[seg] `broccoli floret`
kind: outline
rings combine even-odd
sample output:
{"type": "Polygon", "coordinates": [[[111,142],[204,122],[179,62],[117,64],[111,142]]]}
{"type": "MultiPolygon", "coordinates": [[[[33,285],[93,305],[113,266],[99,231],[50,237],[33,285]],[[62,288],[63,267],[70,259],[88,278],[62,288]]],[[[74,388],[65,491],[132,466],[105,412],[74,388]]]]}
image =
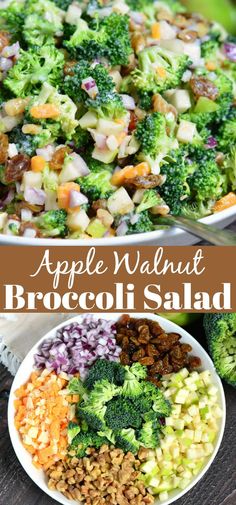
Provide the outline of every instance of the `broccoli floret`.
{"type": "Polygon", "coordinates": [[[80,395],[82,398],[86,393],[86,389],[84,386],[84,385],[80,379],[76,377],[73,377],[70,381],[68,385],[68,389],[71,394],[73,394],[80,395]]]}
{"type": "Polygon", "coordinates": [[[51,129],[44,129],[39,133],[35,135],[25,134],[22,131],[21,126],[15,127],[12,131],[8,133],[9,141],[11,143],[15,143],[19,153],[23,153],[29,156],[33,156],[35,153],[37,148],[43,147],[53,142],[57,138],[58,134],[58,130],[50,125],[51,129]]]}
{"type": "Polygon", "coordinates": [[[21,50],[20,57],[16,64],[9,70],[7,77],[4,81],[4,86],[17,96],[22,97],[37,93],[41,87],[43,83],[47,81],[48,83],[56,86],[59,85],[63,74],[64,56],[62,52],[58,50],[53,46],[46,46],[36,49],[36,48],[25,51],[21,50]]]}
{"type": "Polygon", "coordinates": [[[138,69],[133,70],[132,75],[133,83],[138,90],[155,93],[162,92],[168,89],[177,87],[180,82],[182,77],[190,62],[186,55],[180,55],[158,46],[152,46],[141,51],[138,55],[138,69]]]}
{"type": "Polygon", "coordinates": [[[114,192],[114,188],[110,182],[111,177],[111,173],[104,169],[97,173],[92,171],[89,175],[82,177],[78,178],[76,182],[80,185],[81,192],[85,194],[91,202],[95,201],[99,199],[106,199],[114,192]]]}
{"type": "Polygon", "coordinates": [[[234,387],[236,387],[236,313],[222,313],[220,314],[205,314],[204,319],[204,326],[210,353],[212,358],[217,372],[219,376],[234,387]]]}
{"type": "Polygon", "coordinates": [[[88,99],[86,103],[89,109],[95,112],[99,117],[103,117],[111,119],[115,119],[120,118],[126,113],[123,103],[120,97],[117,92],[111,92],[107,93],[103,92],[98,94],[94,100],[88,99]]]}
{"type": "Polygon", "coordinates": [[[67,432],[68,438],[68,443],[70,444],[72,443],[74,438],[80,433],[80,426],[77,424],[73,422],[69,422],[68,427],[68,434],[67,432]]]}
{"type": "Polygon", "coordinates": [[[136,211],[138,213],[142,212],[151,208],[157,205],[164,205],[165,203],[158,193],[155,189],[149,189],[144,192],[142,199],[139,205],[137,206],[136,211]]]}
{"type": "Polygon", "coordinates": [[[96,382],[101,380],[106,379],[111,383],[113,383],[118,386],[120,386],[124,383],[125,373],[125,368],[121,365],[119,363],[106,360],[102,359],[98,359],[89,370],[88,376],[86,378],[84,384],[88,390],[92,390],[96,382]]]}
{"type": "Polygon", "coordinates": [[[68,7],[69,7],[73,0],[53,0],[54,3],[61,9],[65,11],[67,11],[68,7]]]}
{"type": "Polygon", "coordinates": [[[187,154],[184,149],[179,149],[172,153],[168,164],[164,164],[161,168],[161,173],[166,176],[166,180],[163,185],[158,188],[160,194],[166,203],[170,208],[172,214],[177,215],[181,214],[181,212],[184,202],[189,198],[190,192],[189,186],[187,180],[193,169],[192,165],[187,162],[185,158],[186,158],[187,154]]]}
{"type": "Polygon", "coordinates": [[[114,384],[115,383],[110,383],[109,380],[105,379],[101,380],[101,379],[95,383],[91,392],[90,393],[89,398],[89,402],[90,404],[103,405],[112,400],[112,398],[118,394],[119,394],[119,387],[114,384]]]}
{"type": "Polygon", "coordinates": [[[230,190],[236,191],[236,147],[233,147],[229,153],[227,155],[224,164],[224,170],[227,178],[228,184],[230,190]]]}
{"type": "Polygon", "coordinates": [[[32,46],[41,46],[46,43],[54,43],[54,36],[57,35],[62,34],[63,30],[63,25],[62,23],[64,15],[64,11],[60,10],[51,0],[27,0],[25,8],[25,20],[23,28],[23,35],[27,43],[32,46]]]}
{"type": "Polygon", "coordinates": [[[214,160],[210,160],[205,164],[200,163],[196,169],[193,174],[192,173],[188,179],[188,182],[191,194],[191,199],[199,205],[203,204],[206,208],[209,206],[208,202],[215,201],[221,197],[225,192],[226,194],[227,186],[226,176],[222,172],[217,164],[214,160]]]}
{"type": "Polygon", "coordinates": [[[135,133],[135,136],[140,144],[140,150],[138,154],[138,159],[141,161],[147,161],[151,167],[154,174],[158,170],[159,171],[160,164],[170,149],[172,149],[178,146],[178,142],[171,136],[167,136],[167,126],[173,129],[174,123],[174,119],[170,121],[170,124],[167,124],[167,121],[164,115],[158,112],[154,112],[149,114],[138,123],[135,133]]]}
{"type": "Polygon", "coordinates": [[[24,13],[24,2],[16,1],[11,2],[6,9],[0,9],[0,29],[10,33],[12,41],[22,41],[22,32],[25,14],[24,13]]]}
{"type": "Polygon", "coordinates": [[[148,396],[148,398],[152,400],[152,409],[156,414],[157,417],[166,417],[170,415],[171,411],[171,405],[169,401],[165,399],[164,395],[160,389],[156,387],[153,383],[149,382],[145,382],[143,385],[143,393],[148,396]]]}
{"type": "Polygon", "coordinates": [[[101,20],[96,20],[89,26],[87,22],[81,19],[77,25],[77,29],[76,30],[68,42],[65,42],[65,45],[72,54],[78,58],[86,60],[91,62],[96,59],[106,58],[112,66],[119,65],[124,65],[128,64],[128,58],[132,51],[131,48],[129,33],[129,16],[113,13],[101,20]]]}
{"type": "Polygon", "coordinates": [[[100,404],[96,404],[95,402],[91,403],[84,401],[78,405],[77,411],[77,415],[79,419],[82,418],[87,424],[91,430],[98,431],[103,431],[106,427],[105,420],[106,406],[100,404]]]}
{"type": "Polygon", "coordinates": [[[152,108],[152,93],[143,91],[139,91],[138,93],[139,105],[140,108],[145,110],[148,111],[152,108]]]}
{"type": "Polygon", "coordinates": [[[138,433],[138,439],[142,446],[143,446],[150,449],[155,449],[159,444],[159,430],[160,426],[158,422],[158,418],[156,414],[154,412],[150,412],[144,416],[145,421],[142,426],[138,433]]]}
{"type": "Polygon", "coordinates": [[[86,456],[87,454],[87,450],[90,448],[94,448],[98,449],[99,448],[104,444],[108,442],[106,438],[102,437],[95,433],[91,432],[81,432],[77,435],[76,435],[71,444],[68,451],[70,456],[70,451],[73,455],[75,454],[77,458],[82,458],[86,456]]]}
{"type": "Polygon", "coordinates": [[[120,397],[116,397],[106,404],[107,408],[105,416],[105,420],[108,427],[114,431],[118,431],[124,428],[130,428],[128,427],[138,428],[142,425],[142,418],[138,410],[134,406],[130,400],[120,397]]]}
{"type": "Polygon", "coordinates": [[[214,39],[209,39],[201,44],[201,54],[202,58],[204,58],[206,62],[218,63],[220,45],[218,40],[214,39]]]}
{"type": "Polygon", "coordinates": [[[104,170],[109,171],[111,174],[114,170],[116,165],[113,163],[105,164],[102,162],[93,158],[92,157],[91,155],[87,155],[87,152],[84,158],[91,172],[96,173],[98,173],[104,170]]]}
{"type": "Polygon", "coordinates": [[[145,379],[147,375],[147,371],[145,367],[143,367],[140,363],[136,363],[130,367],[126,366],[125,369],[126,370],[124,383],[122,387],[122,395],[126,397],[131,399],[141,395],[143,390],[142,382],[141,384],[140,381],[144,379],[145,379]]]}
{"type": "Polygon", "coordinates": [[[222,124],[219,129],[218,132],[217,138],[220,150],[224,152],[228,152],[231,148],[231,146],[235,145],[236,141],[236,114],[232,113],[231,117],[222,124]]]}
{"type": "MultiPolygon", "coordinates": [[[[75,130],[75,132],[71,135],[71,139],[67,142],[73,149],[82,151],[85,150],[87,151],[87,148],[91,142],[91,137],[90,133],[86,130],[83,129],[78,125],[75,130]]],[[[104,163],[103,166],[104,168],[104,163]]]]}
{"type": "Polygon", "coordinates": [[[156,228],[155,227],[152,220],[151,219],[149,214],[148,211],[143,211],[145,212],[142,212],[138,215],[139,217],[135,224],[130,224],[132,223],[128,222],[128,229],[126,233],[127,235],[139,233],[143,233],[152,231],[156,228]]]}
{"type": "Polygon", "coordinates": [[[82,81],[90,77],[95,80],[99,93],[108,93],[113,91],[115,86],[114,82],[110,76],[108,70],[101,64],[91,65],[87,62],[82,60],[73,67],[71,71],[71,75],[66,75],[63,82],[62,87],[63,91],[70,96],[73,100],[77,102],[81,102],[86,104],[89,97],[86,91],[82,87],[82,81]]]}
{"type": "Polygon", "coordinates": [[[67,224],[66,226],[67,214],[63,208],[59,210],[50,210],[46,212],[41,214],[36,218],[35,223],[40,230],[43,236],[48,237],[60,237],[64,238],[68,232],[67,224]]]}
{"type": "Polygon", "coordinates": [[[127,428],[129,429],[123,429],[119,432],[115,433],[116,445],[118,447],[124,451],[125,453],[130,452],[134,453],[135,455],[138,451],[140,446],[140,442],[138,441],[136,437],[135,430],[131,428],[127,428]]]}

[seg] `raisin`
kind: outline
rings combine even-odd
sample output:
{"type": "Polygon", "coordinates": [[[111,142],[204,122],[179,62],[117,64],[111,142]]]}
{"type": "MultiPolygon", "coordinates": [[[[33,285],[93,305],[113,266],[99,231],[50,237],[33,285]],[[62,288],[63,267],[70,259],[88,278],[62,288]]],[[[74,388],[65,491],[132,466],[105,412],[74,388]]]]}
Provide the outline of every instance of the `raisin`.
{"type": "Polygon", "coordinates": [[[146,348],[146,353],[147,355],[152,357],[155,356],[159,356],[160,354],[158,350],[155,345],[151,344],[148,344],[146,348]]]}
{"type": "Polygon", "coordinates": [[[199,357],[193,356],[189,358],[189,365],[191,369],[195,369],[200,367],[201,365],[201,359],[199,357]]]}
{"type": "Polygon", "coordinates": [[[65,157],[68,154],[72,152],[70,148],[67,146],[65,146],[60,148],[55,151],[50,162],[49,163],[50,169],[55,170],[61,170],[64,163],[65,157]]]}
{"type": "Polygon", "coordinates": [[[187,353],[192,351],[192,347],[188,344],[182,344],[181,346],[182,352],[187,353]]]}
{"type": "Polygon", "coordinates": [[[157,387],[160,387],[161,385],[160,379],[159,381],[157,378],[153,377],[148,377],[147,380],[152,383],[157,387]]]}
{"type": "Polygon", "coordinates": [[[102,209],[106,210],[107,208],[107,201],[104,199],[100,199],[95,201],[92,203],[92,206],[93,210],[98,211],[96,210],[102,209]]]}
{"type": "Polygon", "coordinates": [[[125,352],[122,351],[120,355],[120,358],[121,364],[126,365],[130,365],[131,363],[129,355],[125,352]]]}
{"type": "Polygon", "coordinates": [[[126,325],[128,324],[130,320],[130,316],[126,314],[123,314],[118,321],[118,324],[122,325],[126,325]]]}
{"type": "Polygon", "coordinates": [[[9,183],[21,180],[24,173],[30,169],[30,159],[27,155],[23,154],[18,154],[11,159],[7,162],[5,174],[6,182],[9,183]]]}
{"type": "Polygon", "coordinates": [[[5,47],[9,45],[10,41],[10,34],[8,32],[4,31],[0,31],[0,52],[2,52],[2,51],[5,47]]]}
{"type": "Polygon", "coordinates": [[[64,75],[68,75],[73,76],[74,74],[74,68],[77,63],[75,60],[74,61],[70,61],[66,62],[66,64],[64,66],[64,75]]]}
{"type": "Polygon", "coordinates": [[[135,352],[132,356],[132,359],[134,362],[139,361],[143,358],[145,357],[145,352],[143,348],[140,348],[139,350],[135,352]]]}
{"type": "Polygon", "coordinates": [[[200,78],[192,78],[190,81],[190,86],[194,94],[197,99],[200,97],[205,97],[210,99],[214,101],[216,100],[219,94],[218,88],[215,85],[215,84],[208,79],[203,77],[198,77],[200,78]]]}
{"type": "Polygon", "coordinates": [[[126,179],[124,179],[123,185],[131,188],[144,189],[149,189],[154,188],[161,185],[163,179],[161,175],[154,175],[150,174],[152,175],[142,176],[136,176],[132,178],[126,179]]]}
{"type": "Polygon", "coordinates": [[[6,162],[8,157],[8,148],[9,144],[8,137],[6,134],[2,133],[0,133],[0,163],[2,164],[6,162]]]}
{"type": "Polygon", "coordinates": [[[185,29],[187,30],[183,30],[178,34],[178,38],[182,40],[187,43],[194,42],[198,37],[198,33],[194,30],[189,30],[185,29]]]}
{"type": "Polygon", "coordinates": [[[142,365],[146,366],[150,366],[154,364],[154,358],[152,357],[143,357],[145,358],[141,358],[139,361],[142,365]]]}

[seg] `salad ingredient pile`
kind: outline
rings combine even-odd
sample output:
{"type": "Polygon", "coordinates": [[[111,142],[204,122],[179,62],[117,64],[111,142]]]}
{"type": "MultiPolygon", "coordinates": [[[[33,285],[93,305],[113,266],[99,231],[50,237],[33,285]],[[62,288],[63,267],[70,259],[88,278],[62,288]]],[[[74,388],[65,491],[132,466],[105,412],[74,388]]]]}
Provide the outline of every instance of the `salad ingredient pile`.
{"type": "MultiPolygon", "coordinates": [[[[15,424],[26,450],[31,454],[34,465],[47,473],[49,489],[60,491],[68,498],[90,505],[118,504],[123,505],[140,505],[153,504],[156,497],[165,502],[172,490],[183,489],[189,485],[213,452],[222,414],[218,398],[218,391],[212,381],[210,372],[193,369],[190,358],[191,347],[181,342],[181,336],[173,342],[173,333],[165,333],[158,323],[147,318],[137,319],[124,315],[117,322],[98,319],[91,315],[58,330],[54,338],[44,340],[34,357],[35,367],[27,383],[16,390],[15,411],[15,424]],[[173,361],[171,370],[161,371],[153,370],[139,359],[124,364],[122,358],[124,351],[114,343],[122,335],[122,345],[135,343],[133,351],[137,354],[137,344],[141,351],[154,345],[144,341],[144,329],[149,329],[150,338],[155,338],[165,344],[170,342],[170,353],[184,347],[185,365],[178,363],[177,372],[173,361]],[[111,340],[114,346],[110,350],[111,340]]],[[[163,360],[163,352],[155,355],[155,366],[163,360]]],[[[202,365],[199,357],[193,357],[196,369],[202,365]]]]}
{"type": "Polygon", "coordinates": [[[28,237],[95,238],[119,236],[158,230],[157,216],[167,214],[182,215],[197,219],[236,204],[235,143],[235,54],[236,40],[227,34],[219,24],[207,20],[198,14],[191,14],[177,1],[128,0],[92,1],[13,0],[0,11],[0,231],[4,234],[28,237]]]}

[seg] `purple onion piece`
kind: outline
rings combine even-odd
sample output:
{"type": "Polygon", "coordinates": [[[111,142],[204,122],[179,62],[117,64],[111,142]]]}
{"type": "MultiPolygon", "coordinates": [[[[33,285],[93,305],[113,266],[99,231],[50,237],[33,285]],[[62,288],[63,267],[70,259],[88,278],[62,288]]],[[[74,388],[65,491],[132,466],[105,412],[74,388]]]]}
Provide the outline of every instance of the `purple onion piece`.
{"type": "Polygon", "coordinates": [[[206,148],[211,149],[215,149],[213,148],[217,147],[218,143],[216,139],[213,137],[209,137],[207,141],[206,148]]]}
{"type": "Polygon", "coordinates": [[[236,44],[228,42],[230,43],[224,43],[224,51],[227,57],[230,61],[236,62],[236,44]]]}

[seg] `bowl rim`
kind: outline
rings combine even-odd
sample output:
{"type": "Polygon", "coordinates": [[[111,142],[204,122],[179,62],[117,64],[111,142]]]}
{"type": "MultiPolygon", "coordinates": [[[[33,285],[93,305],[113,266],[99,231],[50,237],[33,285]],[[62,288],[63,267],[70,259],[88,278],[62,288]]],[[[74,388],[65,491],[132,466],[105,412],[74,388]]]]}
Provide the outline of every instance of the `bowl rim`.
{"type": "MultiPolygon", "coordinates": [[[[91,238],[87,239],[74,239],[40,238],[31,238],[7,235],[0,233],[0,243],[7,245],[38,246],[84,246],[88,247],[97,246],[118,246],[135,245],[138,243],[141,245],[154,240],[158,245],[158,240],[167,239],[178,239],[179,242],[185,238],[189,233],[178,228],[174,228],[163,230],[158,230],[144,233],[122,236],[110,237],[106,240],[100,238],[98,239],[91,238]]],[[[210,215],[198,220],[201,222],[211,225],[215,225],[219,224],[223,221],[231,218],[235,215],[236,218],[236,205],[234,205],[220,212],[210,214],[210,215]]]]}
{"type": "MultiPolygon", "coordinates": [[[[47,332],[30,350],[22,362],[17,372],[11,387],[8,404],[8,429],[12,445],[16,455],[21,465],[31,479],[39,488],[56,501],[64,505],[83,505],[78,502],[73,500],[69,500],[57,491],[53,491],[48,488],[46,483],[43,479],[38,482],[34,476],[34,470],[43,476],[43,471],[35,468],[31,462],[30,466],[25,456],[30,456],[22,444],[19,434],[14,425],[14,415],[15,411],[14,402],[15,397],[14,392],[23,382],[18,383],[20,374],[29,376],[30,372],[24,370],[29,361],[33,362],[33,356],[37,350],[39,345],[46,339],[55,336],[57,330],[72,323],[84,318],[87,314],[77,314],[77,315],[57,325],[47,332]]],[[[147,312],[148,313],[132,313],[130,317],[147,317],[156,321],[167,331],[179,332],[184,341],[186,340],[200,351],[201,355],[209,364],[214,382],[217,386],[220,404],[223,414],[219,426],[217,441],[215,444],[214,450],[201,470],[185,489],[174,491],[166,501],[162,502],[162,505],[169,505],[182,497],[198,483],[206,473],[212,464],[220,448],[224,433],[226,418],[226,404],[224,391],[222,383],[216,372],[213,362],[201,344],[190,334],[183,328],[173,322],[155,314],[147,312]]],[[[92,315],[98,318],[111,319],[117,320],[121,313],[93,313],[92,315]]],[[[161,504],[157,498],[154,505],[161,504]]]]}

